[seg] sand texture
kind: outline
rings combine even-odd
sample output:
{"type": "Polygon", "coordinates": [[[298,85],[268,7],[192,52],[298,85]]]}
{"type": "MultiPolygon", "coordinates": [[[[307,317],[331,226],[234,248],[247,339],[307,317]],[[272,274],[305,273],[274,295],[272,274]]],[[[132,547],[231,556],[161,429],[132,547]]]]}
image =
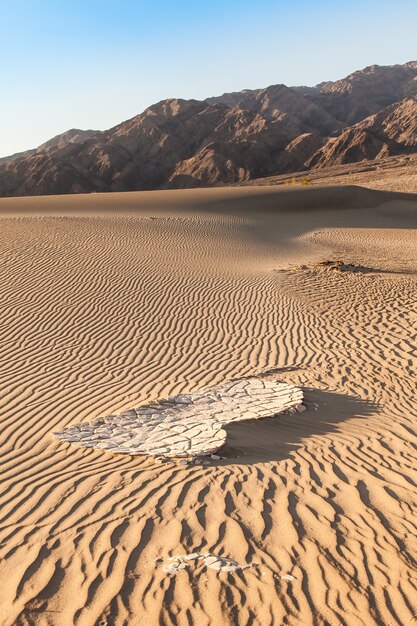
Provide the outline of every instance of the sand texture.
{"type": "Polygon", "coordinates": [[[417,617],[417,477],[416,340],[417,196],[349,187],[303,188],[238,187],[222,189],[6,199],[0,200],[0,369],[1,454],[0,481],[0,626],[166,626],[170,625],[411,626],[417,617]],[[140,455],[116,454],[59,440],[52,434],[68,426],[122,413],[171,396],[189,394],[249,377],[301,387],[305,412],[228,424],[226,444],[205,466],[140,455]]]}
{"type": "Polygon", "coordinates": [[[287,186],[298,185],[308,186],[313,185],[358,185],[377,190],[393,191],[411,193],[417,193],[417,154],[411,154],[392,156],[375,160],[363,160],[357,163],[350,163],[325,167],[322,169],[306,170],[293,173],[283,174],[245,182],[241,185],[283,185],[287,186]]]}

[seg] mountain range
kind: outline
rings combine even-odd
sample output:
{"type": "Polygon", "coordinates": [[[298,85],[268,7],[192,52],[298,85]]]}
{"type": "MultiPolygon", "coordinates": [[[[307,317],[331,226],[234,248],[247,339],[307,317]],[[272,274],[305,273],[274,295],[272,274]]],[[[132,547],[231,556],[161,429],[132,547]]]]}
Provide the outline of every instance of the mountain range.
{"type": "Polygon", "coordinates": [[[109,191],[125,191],[206,186],[234,183],[291,172],[315,169],[417,152],[417,60],[402,65],[384,66],[373,65],[334,82],[324,82],[314,87],[289,87],[279,84],[260,89],[228,93],[201,101],[196,100],[168,99],[151,106],[142,113],[106,131],[72,129],[31,150],[0,159],[0,196],[36,195],[109,191]]]}

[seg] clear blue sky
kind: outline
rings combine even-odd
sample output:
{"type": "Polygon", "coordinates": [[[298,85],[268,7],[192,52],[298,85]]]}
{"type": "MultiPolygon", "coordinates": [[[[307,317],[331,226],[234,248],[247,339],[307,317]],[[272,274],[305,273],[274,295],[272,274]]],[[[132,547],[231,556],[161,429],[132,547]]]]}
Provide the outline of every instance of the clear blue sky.
{"type": "Polygon", "coordinates": [[[323,80],[334,80],[366,65],[402,63],[417,58],[417,0],[218,0],[152,0],[0,0],[0,156],[32,147],[69,128],[108,128],[140,112],[149,105],[167,97],[202,98],[232,90],[261,87],[276,83],[313,85],[323,80]]]}

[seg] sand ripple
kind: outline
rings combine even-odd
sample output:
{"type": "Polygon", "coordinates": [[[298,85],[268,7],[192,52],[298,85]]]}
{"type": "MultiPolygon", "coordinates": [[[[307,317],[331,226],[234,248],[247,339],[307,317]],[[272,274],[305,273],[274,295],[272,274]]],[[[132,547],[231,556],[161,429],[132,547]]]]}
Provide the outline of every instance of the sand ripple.
{"type": "MultiPolygon", "coordinates": [[[[205,190],[194,193],[207,212],[153,209],[121,216],[115,213],[2,219],[0,231],[0,399],[1,423],[0,562],[0,623],[4,626],[78,626],[218,624],[375,626],[414,623],[417,609],[416,334],[416,278],[415,206],[396,204],[336,210],[334,205],[289,214],[279,208],[262,215],[259,201],[240,200],[237,209],[208,211],[205,190]],[[208,466],[181,465],[150,458],[114,455],[56,440],[51,433],[75,422],[84,423],[102,415],[119,413],[169,395],[185,394],[263,371],[264,379],[294,384],[305,389],[306,413],[230,424],[221,460],[208,466]],[[154,560],[196,553],[239,563],[242,569],[226,572],[203,566],[200,560],[171,577],[154,560]],[[342,259],[381,272],[329,272],[312,265],[328,259],[342,259]],[[289,258],[295,267],[285,272],[272,271],[289,258]]],[[[124,200],[116,194],[110,199],[116,211],[124,200]]]]}

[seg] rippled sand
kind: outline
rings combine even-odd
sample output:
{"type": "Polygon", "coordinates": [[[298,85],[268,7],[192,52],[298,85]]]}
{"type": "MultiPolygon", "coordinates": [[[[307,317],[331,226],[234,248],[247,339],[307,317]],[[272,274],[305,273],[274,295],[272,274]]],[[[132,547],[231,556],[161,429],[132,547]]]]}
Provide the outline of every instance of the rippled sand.
{"type": "Polygon", "coordinates": [[[417,478],[416,339],[417,197],[348,187],[283,190],[247,187],[241,188],[0,200],[0,343],[1,357],[0,624],[9,626],[218,625],[412,625],[417,615],[417,478]],[[55,440],[51,433],[62,426],[129,409],[163,396],[194,392],[204,387],[256,373],[303,387],[307,412],[229,426],[222,457],[206,466],[185,465],[88,449],[55,440]],[[201,557],[172,575],[164,566],[170,555],[208,554],[238,564],[235,571],[208,568],[201,557]],[[345,262],[340,268],[319,264],[328,260],[345,262]]]}

